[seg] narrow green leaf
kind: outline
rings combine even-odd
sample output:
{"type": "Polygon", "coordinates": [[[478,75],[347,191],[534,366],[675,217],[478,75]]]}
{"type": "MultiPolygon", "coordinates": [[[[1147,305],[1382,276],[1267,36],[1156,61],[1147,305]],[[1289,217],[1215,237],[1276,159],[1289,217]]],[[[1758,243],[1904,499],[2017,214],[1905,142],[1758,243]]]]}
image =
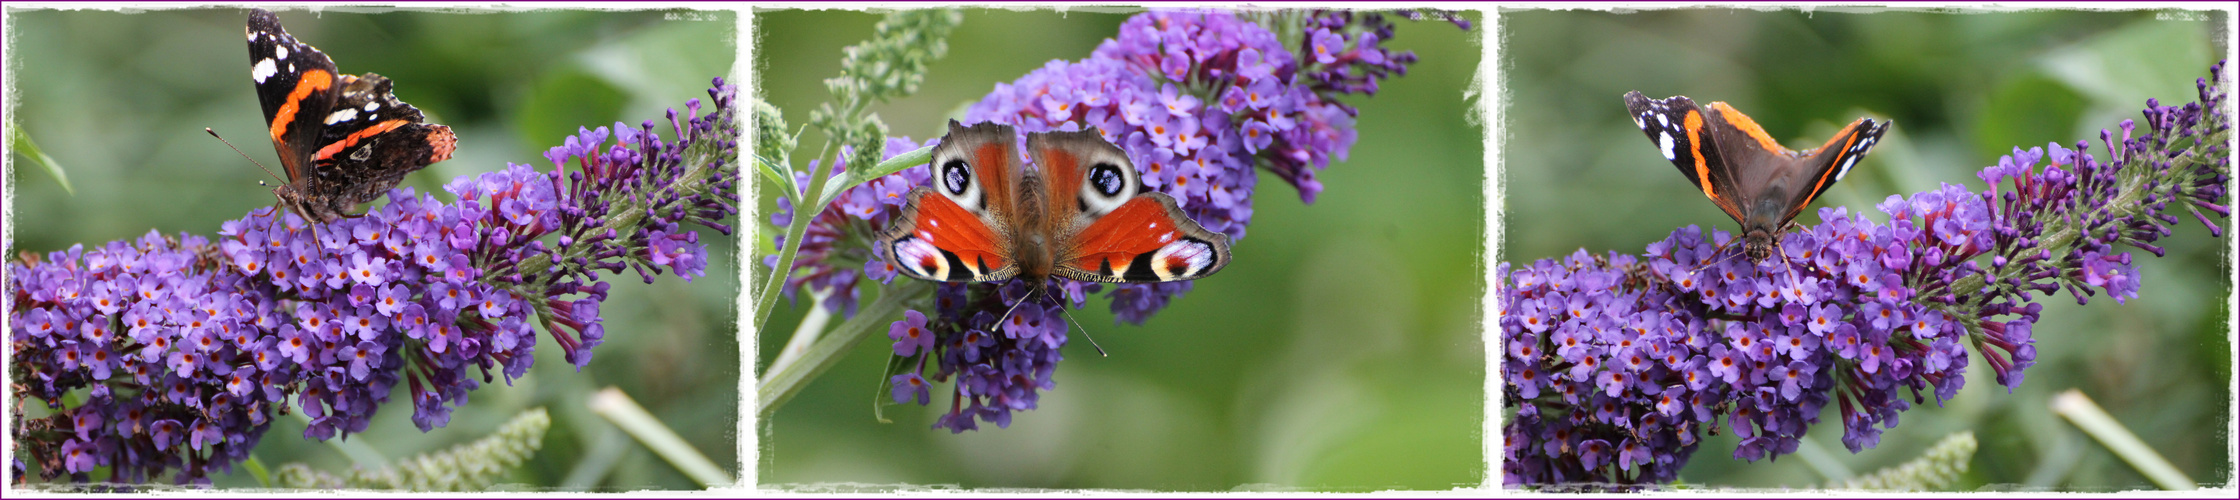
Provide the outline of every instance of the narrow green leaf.
{"type": "Polygon", "coordinates": [[[259,458],[252,454],[244,463],[243,465],[258,483],[260,487],[269,488],[273,487],[269,471],[261,462],[259,458]]]}
{"type": "Polygon", "coordinates": [[[44,153],[20,126],[14,126],[10,135],[10,148],[45,169],[68,194],[75,195],[74,189],[70,182],[63,167],[52,157],[44,153]]]}
{"type": "Polygon", "coordinates": [[[900,154],[879,163],[868,170],[851,170],[847,176],[837,183],[827,183],[819,199],[832,200],[842,191],[880,177],[893,174],[909,167],[926,164],[930,159],[932,146],[928,146],[900,154]]]}
{"type": "Polygon", "coordinates": [[[617,388],[610,387],[593,394],[587,404],[593,411],[616,425],[680,471],[706,487],[712,488],[735,486],[735,480],[726,472],[617,388]]]}
{"type": "Polygon", "coordinates": [[[928,282],[917,280],[898,280],[895,284],[885,287],[871,304],[863,306],[856,315],[828,332],[802,355],[785,364],[773,363],[758,380],[758,412],[765,417],[769,416],[820,374],[834,365],[857,344],[901,315],[907,302],[926,298],[932,285],[928,282]]]}

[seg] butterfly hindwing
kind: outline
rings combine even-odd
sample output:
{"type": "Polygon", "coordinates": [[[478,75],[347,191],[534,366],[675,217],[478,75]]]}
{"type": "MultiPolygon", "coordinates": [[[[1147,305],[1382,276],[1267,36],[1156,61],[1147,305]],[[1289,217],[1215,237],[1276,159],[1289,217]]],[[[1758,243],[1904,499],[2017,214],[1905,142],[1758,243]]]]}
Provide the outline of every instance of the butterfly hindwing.
{"type": "Polygon", "coordinates": [[[1146,283],[1190,280],[1208,276],[1226,266],[1231,257],[1229,238],[1225,234],[1206,231],[1186,215],[1169,195],[1153,192],[1138,196],[1109,212],[1065,241],[1056,274],[1079,281],[1146,283]]]}
{"type": "Polygon", "coordinates": [[[904,273],[920,279],[950,282],[1002,281],[1016,275],[1017,269],[1009,263],[1009,239],[980,216],[928,187],[918,187],[906,195],[907,203],[875,245],[880,254],[904,273]]]}

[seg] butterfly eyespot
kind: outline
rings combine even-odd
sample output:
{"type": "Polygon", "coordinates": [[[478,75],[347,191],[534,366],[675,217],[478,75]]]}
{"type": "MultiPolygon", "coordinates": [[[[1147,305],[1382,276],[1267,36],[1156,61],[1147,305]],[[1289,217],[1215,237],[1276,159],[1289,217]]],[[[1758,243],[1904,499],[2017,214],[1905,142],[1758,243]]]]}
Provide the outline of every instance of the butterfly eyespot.
{"type": "Polygon", "coordinates": [[[1099,162],[1089,172],[1089,182],[1099,194],[1110,197],[1120,195],[1125,188],[1125,177],[1118,166],[1111,163],[1099,162]]]}
{"type": "Polygon", "coordinates": [[[964,160],[952,159],[942,164],[942,176],[943,188],[953,195],[964,195],[969,188],[971,177],[969,166],[964,160]]]}

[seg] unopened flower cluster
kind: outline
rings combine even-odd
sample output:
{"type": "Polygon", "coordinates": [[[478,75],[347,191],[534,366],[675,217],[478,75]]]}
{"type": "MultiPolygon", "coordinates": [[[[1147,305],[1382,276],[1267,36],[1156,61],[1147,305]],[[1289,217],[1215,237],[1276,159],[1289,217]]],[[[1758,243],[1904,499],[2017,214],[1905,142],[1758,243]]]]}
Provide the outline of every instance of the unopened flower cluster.
{"type": "Polygon", "coordinates": [[[2171,233],[2181,207],[2219,235],[2230,168],[2231,124],[2225,89],[2202,79],[2199,102],[2175,108],[2149,101],[2142,137],[2131,120],[2102,135],[2104,162],[2084,144],[2015,151],[1979,174],[1992,188],[1979,193],[1954,185],[1878,204],[1888,221],[1836,208],[1820,209],[1821,224],[1784,233],[1777,256],[1755,263],[1737,257],[1724,231],[1705,242],[1696,226],[1681,228],[1640,255],[1579,253],[1502,271],[1498,294],[1504,347],[1505,404],[1517,411],[1505,428],[1507,484],[1656,483],[1672,481],[1708,432],[1729,431],[1742,438],[1733,457],[1752,461],[1793,452],[1826,407],[1835,406],[1845,430],[1842,440],[1853,452],[1874,446],[1902,412],[1917,404],[1949,400],[1965,382],[1970,344],[1983,355],[1992,378],[2012,390],[2035,360],[2032,331],[2042,308],[2030,297],[2069,290],[2080,303],[2099,292],[2121,302],[2139,293],[2139,271],[2121,245],[2162,253],[2152,242],[2171,233]]]}
{"type": "Polygon", "coordinates": [[[716,80],[714,113],[701,117],[697,98],[668,120],[675,141],[662,140],[649,120],[640,127],[605,128],[585,131],[547,154],[556,169],[542,172],[523,164],[447,184],[451,204],[406,188],[389,192],[390,202],[361,215],[312,226],[291,213],[265,208],[224,224],[215,241],[187,233],[171,239],[152,232],[138,240],[50,253],[44,261],[12,263],[9,278],[16,397],[42,399],[59,414],[19,426],[41,475],[51,478],[111,466],[117,482],[143,482],[175,469],[181,482],[200,482],[246,458],[277,412],[301,411],[312,418],[304,437],[322,440],[361,431],[400,384],[415,407],[412,420],[424,431],[443,426],[470,391],[501,377],[509,383],[531,368],[539,323],[580,371],[604,337],[599,310],[609,288],[597,273],[635,269],[647,279],[667,271],[688,279],[705,274],[706,248],[683,223],[730,231],[720,221],[734,213],[732,87],[716,80]],[[65,409],[63,394],[87,388],[87,402],[65,409]]]}
{"type": "MultiPolygon", "coordinates": [[[[1207,229],[1242,238],[1251,219],[1258,164],[1293,185],[1308,203],[1323,189],[1315,173],[1345,156],[1356,138],[1353,109],[1334,99],[1348,93],[1375,94],[1378,79],[1403,74],[1415,55],[1387,51],[1378,45],[1393,36],[1392,25],[1380,15],[1325,11],[1295,18],[1309,36],[1294,48],[1264,27],[1222,12],[1154,11],[1130,18],[1086,60],[1054,60],[1014,82],[1002,83],[965,113],[964,123],[1001,122],[1022,133],[1094,129],[1129,154],[1148,189],[1172,195],[1186,212],[1207,229]]],[[[956,377],[950,410],[935,426],[959,432],[977,427],[973,419],[1007,426],[1011,412],[1035,408],[1038,391],[1054,387],[1051,377],[1067,337],[1062,308],[1040,299],[1020,305],[1027,283],[998,285],[941,285],[935,314],[917,313],[893,325],[897,355],[918,356],[909,370],[892,378],[895,401],[928,403],[930,382],[956,377]]],[[[920,165],[851,189],[810,227],[788,293],[804,284],[830,291],[826,307],[852,314],[858,276],[890,282],[897,270],[864,251],[837,251],[840,241],[862,241],[889,221],[911,187],[925,184],[928,172],[920,165]]],[[[1083,306],[1087,295],[1110,289],[1112,311],[1123,321],[1141,323],[1191,287],[1190,282],[1107,286],[1058,280],[1052,286],[1072,308],[1083,306]]],[[[914,150],[918,143],[890,138],[886,152],[914,150]]],[[[792,203],[783,200],[773,222],[790,221],[792,203]]]]}

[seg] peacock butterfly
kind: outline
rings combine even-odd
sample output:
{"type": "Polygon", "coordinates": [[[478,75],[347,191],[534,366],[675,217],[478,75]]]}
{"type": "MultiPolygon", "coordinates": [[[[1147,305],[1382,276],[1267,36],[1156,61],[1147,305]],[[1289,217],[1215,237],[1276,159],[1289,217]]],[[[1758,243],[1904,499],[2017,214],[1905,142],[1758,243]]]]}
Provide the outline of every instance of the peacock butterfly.
{"type": "Polygon", "coordinates": [[[1014,128],[993,122],[966,127],[951,120],[949,130],[931,154],[931,185],[917,187],[904,196],[907,204],[875,243],[875,251],[911,278],[947,282],[989,282],[1023,278],[1041,290],[1052,276],[1087,282],[1150,283],[1199,279],[1221,270],[1231,259],[1229,236],[1206,230],[1185,214],[1171,196],[1146,190],[1128,155],[1093,131],[1029,133],[1024,142],[1036,171],[1020,163],[1014,128]]]}

